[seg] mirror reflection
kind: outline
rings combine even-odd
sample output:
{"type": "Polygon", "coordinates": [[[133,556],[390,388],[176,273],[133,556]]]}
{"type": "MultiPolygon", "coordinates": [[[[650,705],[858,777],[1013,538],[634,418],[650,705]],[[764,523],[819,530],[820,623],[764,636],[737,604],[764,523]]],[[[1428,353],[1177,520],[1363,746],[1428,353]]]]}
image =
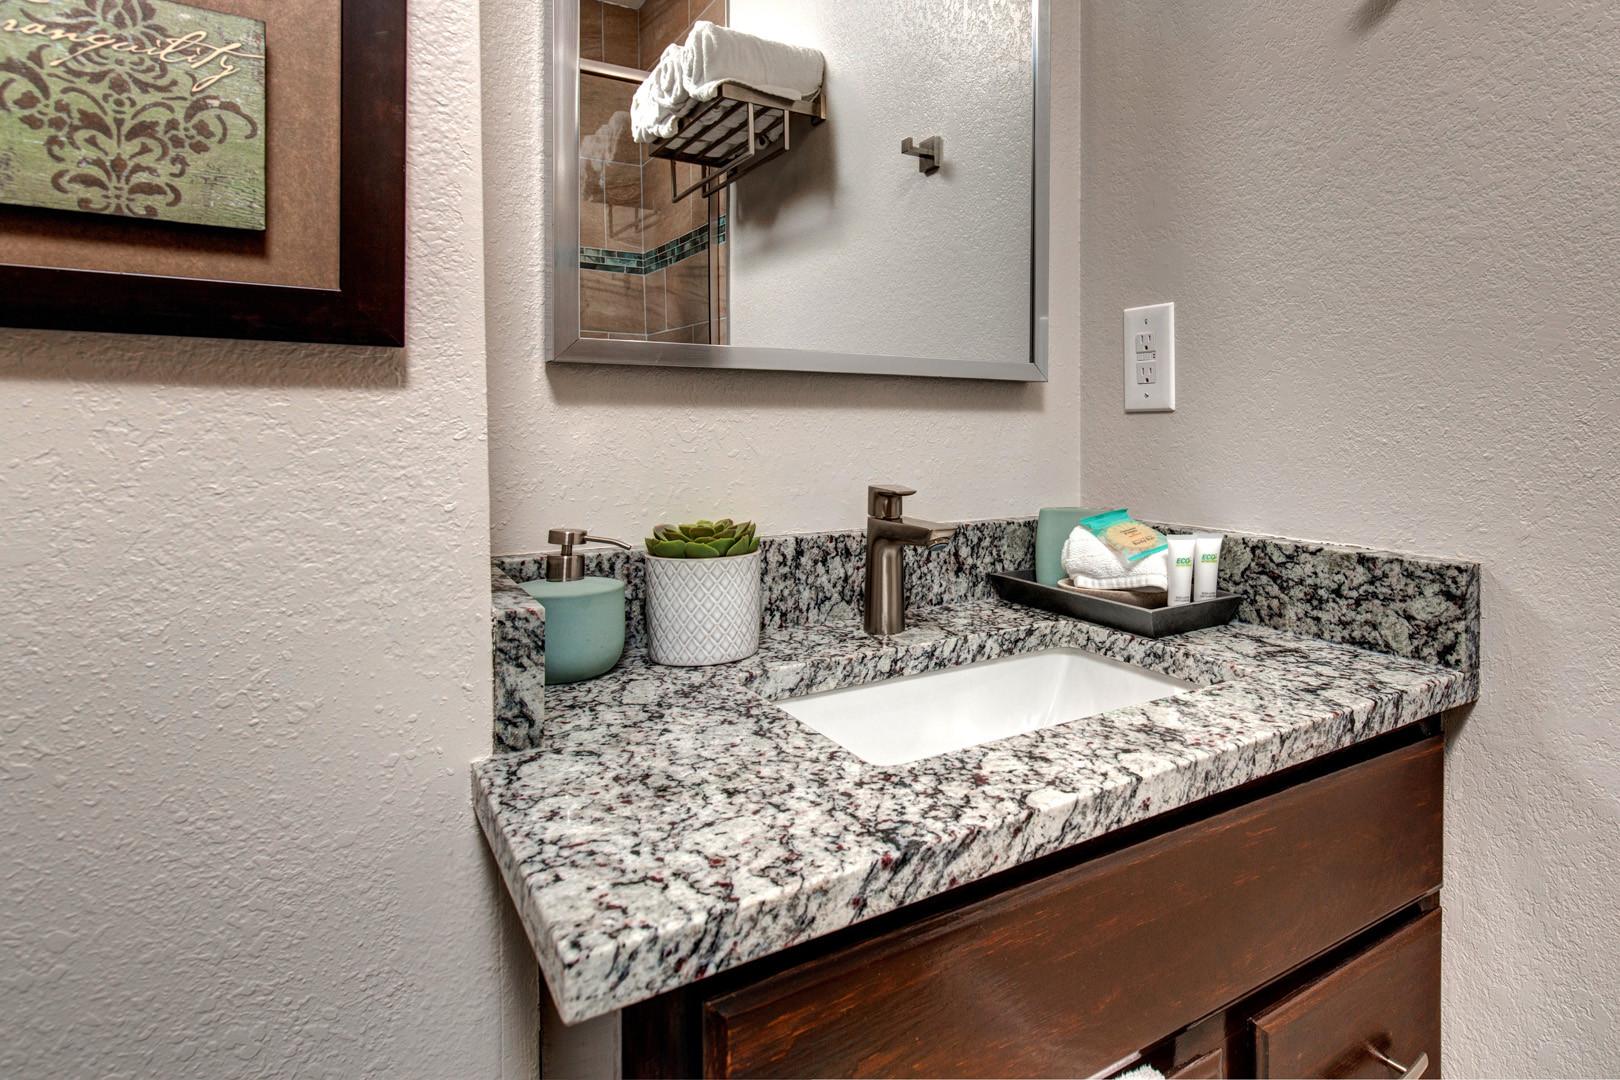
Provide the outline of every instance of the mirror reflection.
{"type": "Polygon", "coordinates": [[[580,337],[1009,363],[1030,360],[1033,103],[1032,17],[1029,0],[903,0],[879,5],[840,0],[578,0],[580,337]]]}

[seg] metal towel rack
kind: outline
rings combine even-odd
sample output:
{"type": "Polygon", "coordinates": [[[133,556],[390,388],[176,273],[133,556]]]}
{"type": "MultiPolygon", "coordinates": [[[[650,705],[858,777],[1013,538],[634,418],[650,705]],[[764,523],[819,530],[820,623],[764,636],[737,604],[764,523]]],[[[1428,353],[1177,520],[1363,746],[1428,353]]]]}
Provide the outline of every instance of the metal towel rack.
{"type": "Polygon", "coordinates": [[[764,94],[739,84],[724,83],[716,97],[682,119],[680,128],[669,137],[649,145],[649,157],[669,160],[673,201],[679,202],[697,191],[710,198],[743,176],[791,148],[791,116],[806,115],[814,126],[826,121],[824,93],[809,101],[793,101],[764,94]],[[681,189],[676,168],[677,162],[698,165],[702,170],[699,180],[681,189]]]}
{"type": "MultiPolygon", "coordinates": [[[[706,197],[713,197],[740,177],[791,148],[791,115],[807,116],[814,127],[827,119],[825,92],[809,100],[792,101],[762,93],[737,83],[722,83],[717,96],[683,118],[678,131],[648,147],[649,156],[670,161],[671,193],[677,202],[699,191],[706,197]],[[697,164],[703,171],[698,182],[681,189],[675,163],[697,164]]],[[[640,84],[648,74],[635,68],[582,58],[578,61],[580,73],[640,84]]]]}

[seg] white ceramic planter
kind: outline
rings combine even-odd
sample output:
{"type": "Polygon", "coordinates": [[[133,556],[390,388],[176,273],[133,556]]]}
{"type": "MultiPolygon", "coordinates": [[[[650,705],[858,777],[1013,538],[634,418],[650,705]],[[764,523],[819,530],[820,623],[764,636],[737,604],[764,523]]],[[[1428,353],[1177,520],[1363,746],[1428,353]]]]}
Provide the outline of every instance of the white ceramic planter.
{"type": "Polygon", "coordinates": [[[760,551],[744,556],[727,556],[705,559],[672,559],[646,555],[646,619],[650,658],[657,664],[680,666],[714,665],[743,659],[758,652],[762,610],[760,551]]]}

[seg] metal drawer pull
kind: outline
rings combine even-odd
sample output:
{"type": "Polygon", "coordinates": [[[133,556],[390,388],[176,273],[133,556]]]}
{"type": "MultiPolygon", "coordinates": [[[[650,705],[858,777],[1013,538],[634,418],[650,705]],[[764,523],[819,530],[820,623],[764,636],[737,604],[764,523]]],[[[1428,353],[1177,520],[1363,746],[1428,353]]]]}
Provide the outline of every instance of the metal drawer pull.
{"type": "Polygon", "coordinates": [[[1403,1065],[1385,1054],[1369,1043],[1365,1048],[1369,1054],[1377,1060],[1400,1074],[1400,1080],[1418,1080],[1426,1073],[1429,1063],[1427,1053],[1420,1053],[1411,1066],[1403,1065]]]}

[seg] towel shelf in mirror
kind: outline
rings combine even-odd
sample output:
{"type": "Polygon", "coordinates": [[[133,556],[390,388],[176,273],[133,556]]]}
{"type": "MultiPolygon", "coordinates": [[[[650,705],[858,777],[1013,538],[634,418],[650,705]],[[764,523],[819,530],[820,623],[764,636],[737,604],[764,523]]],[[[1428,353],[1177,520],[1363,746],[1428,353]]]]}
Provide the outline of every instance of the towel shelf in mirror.
{"type": "Polygon", "coordinates": [[[673,202],[677,203],[698,191],[710,198],[754,169],[791,149],[791,116],[806,115],[813,126],[826,120],[825,93],[809,101],[791,101],[766,94],[735,83],[722,84],[716,97],[682,119],[679,130],[647,148],[650,157],[668,160],[673,202]],[[698,181],[682,188],[677,177],[676,162],[698,165],[704,170],[698,181]]]}

